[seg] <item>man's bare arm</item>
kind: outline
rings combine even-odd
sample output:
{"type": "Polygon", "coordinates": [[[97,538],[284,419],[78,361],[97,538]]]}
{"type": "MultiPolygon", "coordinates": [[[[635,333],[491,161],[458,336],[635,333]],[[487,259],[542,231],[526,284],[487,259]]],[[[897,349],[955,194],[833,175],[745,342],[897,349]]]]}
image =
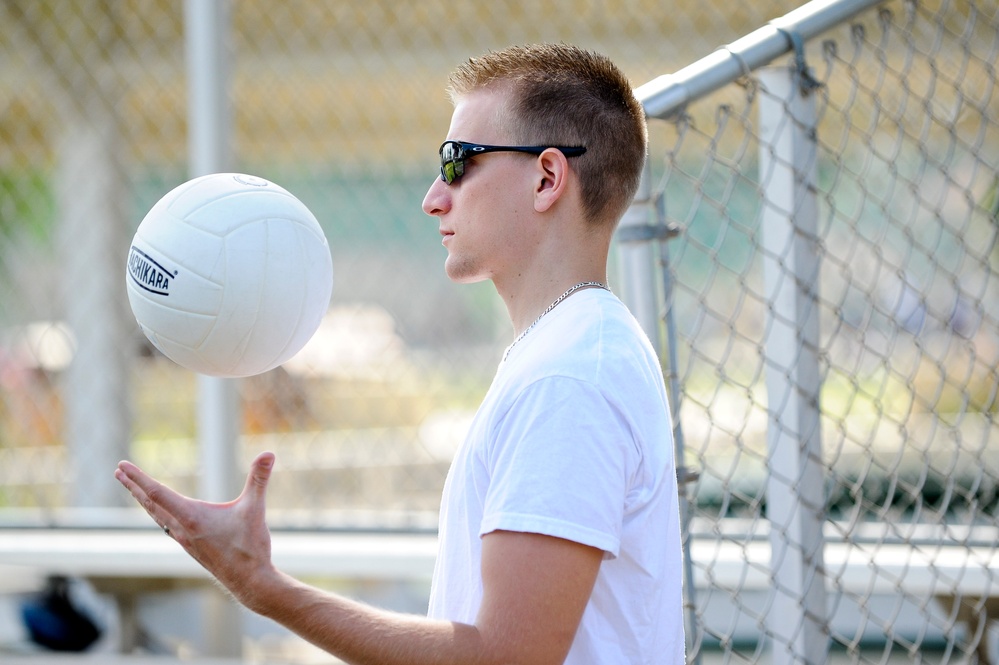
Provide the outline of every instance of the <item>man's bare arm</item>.
{"type": "Polygon", "coordinates": [[[458,664],[552,664],[564,662],[596,579],[603,552],[573,542],[543,535],[498,531],[483,538],[482,571],[485,597],[474,625],[432,620],[422,617],[387,612],[308,586],[275,569],[270,559],[270,538],[264,517],[266,489],[275,458],[268,452],[255,459],[242,494],[235,501],[215,505],[187,498],[161,484],[127,461],[120,464],[115,475],[155,520],[245,606],[284,625],[307,640],[347,662],[385,665],[458,664]]]}

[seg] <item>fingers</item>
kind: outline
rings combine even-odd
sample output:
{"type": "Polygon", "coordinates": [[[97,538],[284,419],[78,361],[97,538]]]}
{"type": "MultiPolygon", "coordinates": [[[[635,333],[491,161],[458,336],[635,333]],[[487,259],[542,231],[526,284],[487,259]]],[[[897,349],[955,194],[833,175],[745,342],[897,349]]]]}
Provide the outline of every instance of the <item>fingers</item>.
{"type": "Polygon", "coordinates": [[[246,575],[270,565],[270,536],[265,519],[266,489],[275,461],[273,453],[262,453],[252,462],[243,492],[237,499],[221,503],[204,502],[183,496],[157,481],[129,461],[120,462],[114,476],[132,495],[160,527],[224,586],[238,597],[245,588],[246,575]]]}
{"type": "Polygon", "coordinates": [[[173,516],[184,498],[169,488],[153,479],[136,466],[128,461],[121,461],[115,471],[115,477],[131,494],[137,502],[167,534],[178,526],[173,516]]]}
{"type": "MultiPolygon", "coordinates": [[[[115,477],[132,495],[139,504],[163,529],[176,531],[181,525],[182,517],[192,509],[193,500],[178,493],[154,479],[131,462],[121,461],[115,471],[115,477]]],[[[276,457],[270,452],[265,452],[258,455],[251,465],[242,494],[248,509],[252,511],[263,511],[266,498],[266,490],[276,457]]]]}

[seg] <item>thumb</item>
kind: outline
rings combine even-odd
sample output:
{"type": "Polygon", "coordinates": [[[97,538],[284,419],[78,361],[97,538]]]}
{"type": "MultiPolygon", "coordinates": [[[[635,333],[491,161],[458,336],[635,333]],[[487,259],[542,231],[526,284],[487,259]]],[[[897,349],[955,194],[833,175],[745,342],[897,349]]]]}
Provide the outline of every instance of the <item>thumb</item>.
{"type": "Polygon", "coordinates": [[[252,463],[245,484],[242,495],[254,501],[264,502],[267,486],[272,472],[275,460],[275,455],[270,452],[264,452],[257,456],[252,463]]]}

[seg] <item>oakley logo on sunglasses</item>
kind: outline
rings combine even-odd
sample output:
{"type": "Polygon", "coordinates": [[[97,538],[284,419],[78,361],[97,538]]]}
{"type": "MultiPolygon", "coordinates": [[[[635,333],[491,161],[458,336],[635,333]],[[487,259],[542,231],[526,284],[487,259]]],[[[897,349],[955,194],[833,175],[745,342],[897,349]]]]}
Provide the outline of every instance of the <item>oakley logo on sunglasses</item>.
{"type": "Polygon", "coordinates": [[[439,149],[440,158],[441,180],[448,184],[452,183],[464,174],[466,160],[478,154],[503,151],[510,152],[519,152],[537,155],[550,148],[557,149],[567,157],[579,156],[586,152],[586,147],[554,146],[506,146],[477,144],[450,140],[444,142],[439,149]]]}

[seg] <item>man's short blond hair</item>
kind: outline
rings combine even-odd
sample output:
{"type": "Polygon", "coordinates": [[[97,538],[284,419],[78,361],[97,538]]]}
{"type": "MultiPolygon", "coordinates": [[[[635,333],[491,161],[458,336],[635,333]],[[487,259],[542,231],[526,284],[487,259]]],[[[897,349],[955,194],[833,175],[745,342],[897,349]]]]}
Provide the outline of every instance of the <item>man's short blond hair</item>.
{"type": "Polygon", "coordinates": [[[606,56],[565,44],[540,44],[512,47],[468,60],[450,75],[448,90],[453,102],[478,89],[508,86],[511,94],[508,111],[513,141],[527,145],[586,146],[585,155],[571,158],[570,163],[580,180],[584,216],[591,222],[616,224],[633,199],[638,186],[647,152],[647,130],[644,112],[623,72],[606,56]]]}

